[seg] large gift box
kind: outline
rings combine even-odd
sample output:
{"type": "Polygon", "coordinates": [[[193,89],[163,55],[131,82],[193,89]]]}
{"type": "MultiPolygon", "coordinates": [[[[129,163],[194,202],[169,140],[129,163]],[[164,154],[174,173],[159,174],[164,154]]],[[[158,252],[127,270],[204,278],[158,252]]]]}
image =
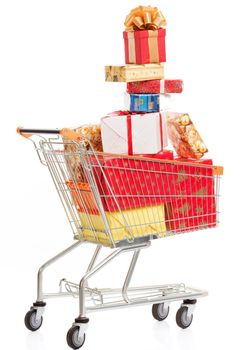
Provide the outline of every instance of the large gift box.
{"type": "Polygon", "coordinates": [[[164,62],[166,61],[166,55],[165,40],[166,30],[160,27],[166,27],[166,21],[163,15],[156,7],[146,6],[140,6],[130,11],[132,12],[126,17],[125,24],[127,30],[123,33],[125,52],[125,63],[131,63],[142,64],[164,62]]]}
{"type": "Polygon", "coordinates": [[[153,64],[135,65],[135,64],[111,66],[105,66],[105,80],[108,82],[125,82],[142,81],[158,79],[164,79],[164,64],[162,63],[153,64]]]}
{"type": "Polygon", "coordinates": [[[145,206],[149,206],[158,205],[162,203],[171,203],[176,204],[178,198],[183,199],[193,195],[193,193],[201,191],[201,197],[205,198],[207,193],[213,197],[213,170],[211,160],[204,160],[197,163],[191,162],[187,164],[184,162],[173,160],[173,154],[169,151],[164,151],[162,157],[158,159],[154,158],[143,158],[137,159],[131,158],[110,158],[105,161],[103,167],[103,175],[96,180],[103,199],[105,210],[114,211],[118,209],[130,209],[145,206]]]}
{"type": "Polygon", "coordinates": [[[167,137],[165,115],[164,113],[156,113],[134,114],[124,111],[117,111],[106,116],[101,119],[101,132],[103,148],[104,152],[116,154],[154,154],[160,152],[167,144],[167,137]]]}
{"type": "Polygon", "coordinates": [[[125,62],[128,64],[135,63],[133,64],[138,64],[157,63],[166,61],[166,55],[165,40],[166,30],[162,28],[157,30],[147,30],[127,32],[123,32],[125,52],[125,62]]]}
{"type": "MultiPolygon", "coordinates": [[[[157,206],[140,208],[113,212],[104,212],[114,241],[119,241],[143,236],[154,235],[162,237],[166,235],[166,230],[164,208],[163,204],[157,206]]],[[[111,241],[106,232],[107,231],[101,216],[96,214],[87,215],[83,212],[79,210],[79,214],[82,227],[82,232],[85,240],[96,242],[107,245],[111,245],[111,241]]]]}

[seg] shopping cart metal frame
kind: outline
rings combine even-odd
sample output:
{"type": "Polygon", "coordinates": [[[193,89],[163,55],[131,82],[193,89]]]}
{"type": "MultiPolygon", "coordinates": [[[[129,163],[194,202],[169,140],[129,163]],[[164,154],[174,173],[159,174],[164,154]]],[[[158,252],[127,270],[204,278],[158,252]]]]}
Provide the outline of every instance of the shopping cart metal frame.
{"type": "MultiPolygon", "coordinates": [[[[43,284],[43,273],[48,267],[78,247],[88,243],[84,239],[80,239],[76,242],[46,262],[39,268],[37,282],[37,299],[25,317],[25,321],[26,327],[32,331],[35,331],[41,327],[43,319],[43,314],[46,304],[45,300],[51,298],[65,297],[70,296],[79,298],[79,314],[73,323],[67,334],[67,344],[74,349],[78,349],[84,344],[86,331],[88,326],[89,320],[87,316],[90,312],[129,307],[134,306],[152,304],[152,313],[155,318],[160,321],[165,319],[169,313],[169,303],[176,301],[182,301],[181,305],[177,313],[176,318],[177,324],[182,328],[188,328],[192,322],[195,305],[198,298],[207,296],[207,291],[186,286],[182,283],[174,284],[149,286],[129,287],[141,250],[150,246],[151,242],[154,237],[149,236],[132,239],[127,239],[117,244],[113,242],[112,251],[101,261],[97,262],[98,257],[103,245],[97,243],[86,272],[78,284],[62,279],[59,285],[59,289],[56,293],[51,293],[44,291],[43,284]],[[89,279],[122,253],[132,253],[131,261],[122,287],[117,289],[105,288],[99,289],[89,287],[89,279]]],[[[79,145],[80,140],[75,132],[68,129],[57,130],[31,129],[18,128],[19,133],[33,142],[41,163],[50,167],[45,156],[43,158],[43,144],[50,142],[58,142],[60,135],[69,139],[73,142],[79,145]],[[39,138],[38,142],[34,141],[32,137],[36,134],[39,138]],[[42,135],[48,135],[48,139],[42,135]]],[[[222,175],[222,167],[215,167],[218,178],[222,175]]],[[[102,206],[99,202],[100,213],[102,210],[102,206]]],[[[98,194],[95,198],[99,201],[98,194]]],[[[91,184],[92,179],[88,178],[91,184]]]]}

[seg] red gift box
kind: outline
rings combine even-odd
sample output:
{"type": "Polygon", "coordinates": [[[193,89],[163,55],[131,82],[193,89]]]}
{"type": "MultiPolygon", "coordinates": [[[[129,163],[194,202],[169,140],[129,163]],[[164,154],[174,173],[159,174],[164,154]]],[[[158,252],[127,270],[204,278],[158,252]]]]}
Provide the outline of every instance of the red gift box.
{"type": "Polygon", "coordinates": [[[183,90],[183,81],[181,80],[175,79],[177,80],[152,80],[146,81],[128,82],[127,85],[127,92],[131,94],[137,94],[141,93],[145,94],[156,93],[168,94],[173,93],[181,93],[183,90]]]}
{"type": "Polygon", "coordinates": [[[157,63],[162,62],[166,62],[166,54],[165,41],[166,29],[161,28],[157,30],[142,30],[123,32],[125,51],[125,63],[128,64],[133,63],[140,64],[157,63]]]}
{"type": "Polygon", "coordinates": [[[189,198],[193,196],[205,199],[208,196],[214,197],[213,182],[212,160],[204,160],[196,163],[193,161],[186,165],[185,161],[172,161],[173,155],[171,151],[165,151],[159,155],[160,159],[135,159],[131,157],[111,158],[105,161],[103,168],[103,177],[97,179],[98,185],[105,208],[105,210],[111,211],[115,211],[119,209],[131,209],[146,206],[157,205],[161,203],[172,203],[172,207],[176,208],[178,198],[182,200],[189,198]],[[161,157],[170,161],[162,161],[161,157]],[[202,164],[205,166],[198,166],[202,164]]]}

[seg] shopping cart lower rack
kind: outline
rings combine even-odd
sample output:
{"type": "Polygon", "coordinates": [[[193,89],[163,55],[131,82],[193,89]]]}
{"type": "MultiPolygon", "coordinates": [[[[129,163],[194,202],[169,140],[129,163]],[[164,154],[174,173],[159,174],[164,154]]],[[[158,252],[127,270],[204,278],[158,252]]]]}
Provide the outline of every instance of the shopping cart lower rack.
{"type": "Polygon", "coordinates": [[[141,250],[149,247],[154,239],[191,231],[215,227],[218,222],[218,206],[220,178],[223,172],[222,167],[214,166],[209,162],[193,162],[108,154],[94,152],[88,140],[81,139],[75,132],[68,129],[56,130],[38,130],[19,128],[17,132],[33,141],[41,162],[48,167],[71,226],[76,242],[41,266],[38,272],[37,299],[25,317],[25,325],[31,332],[41,328],[46,299],[58,297],[71,296],[79,298],[79,314],[73,323],[67,334],[67,344],[74,349],[80,348],[85,343],[85,335],[89,322],[88,313],[95,311],[151,304],[153,317],[160,322],[168,316],[170,302],[181,301],[181,305],[176,315],[176,321],[179,327],[188,328],[193,320],[193,313],[197,299],[207,295],[206,291],[185,286],[183,283],[177,284],[130,287],[131,279],[141,250]],[[86,272],[78,284],[62,279],[57,293],[48,293],[43,290],[43,273],[46,268],[79,246],[83,246],[89,242],[97,245],[86,272]],[[130,265],[125,279],[121,288],[91,288],[88,283],[90,278],[122,253],[132,253],[130,265]],[[101,261],[97,262],[98,256],[102,247],[112,248],[111,252],[101,261]]]}

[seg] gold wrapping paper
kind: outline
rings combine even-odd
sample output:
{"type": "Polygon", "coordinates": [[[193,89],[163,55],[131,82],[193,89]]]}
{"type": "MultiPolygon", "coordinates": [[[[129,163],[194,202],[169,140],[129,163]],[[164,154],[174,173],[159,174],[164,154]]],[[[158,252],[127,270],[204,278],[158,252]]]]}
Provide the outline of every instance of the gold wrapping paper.
{"type": "Polygon", "coordinates": [[[133,9],[126,18],[125,23],[124,21],[125,29],[126,31],[143,30],[156,30],[162,27],[165,28],[167,24],[166,20],[163,14],[159,11],[157,7],[145,6],[140,6],[138,7],[133,9]]]}
{"type": "MultiPolygon", "coordinates": [[[[163,238],[166,234],[166,229],[164,208],[164,204],[162,204],[157,206],[145,207],[127,210],[123,210],[121,215],[120,211],[114,212],[105,212],[107,221],[108,221],[114,241],[119,241],[127,238],[131,238],[130,231],[134,237],[138,237],[150,235],[157,235],[163,238]],[[128,228],[126,225],[127,222],[128,228]]],[[[84,239],[89,241],[101,243],[107,245],[111,244],[109,237],[105,233],[105,227],[100,215],[91,215],[87,216],[84,212],[79,212],[84,239]],[[90,228],[90,223],[89,218],[91,221],[91,226],[95,229],[94,233],[90,228]]]]}
{"type": "Polygon", "coordinates": [[[156,80],[160,80],[164,79],[164,64],[163,63],[151,64],[137,65],[133,64],[116,66],[105,66],[105,80],[108,82],[131,82],[135,81],[156,80]]]}
{"type": "MultiPolygon", "coordinates": [[[[148,30],[148,39],[149,51],[150,61],[153,62],[159,62],[159,49],[157,44],[158,32],[159,31],[148,30]]],[[[131,63],[135,63],[136,61],[136,55],[135,42],[135,38],[134,31],[131,31],[127,33],[128,35],[129,55],[129,62],[131,63]]]]}

